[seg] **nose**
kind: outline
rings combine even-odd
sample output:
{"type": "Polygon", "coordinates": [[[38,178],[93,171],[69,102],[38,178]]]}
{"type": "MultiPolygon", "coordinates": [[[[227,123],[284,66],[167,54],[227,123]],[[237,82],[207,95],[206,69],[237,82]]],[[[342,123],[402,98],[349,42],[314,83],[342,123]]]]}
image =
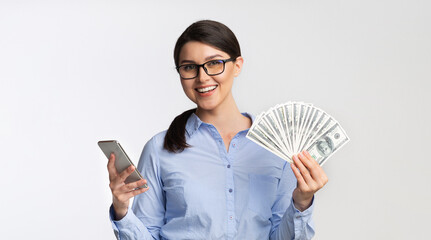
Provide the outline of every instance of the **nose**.
{"type": "Polygon", "coordinates": [[[208,78],[210,77],[206,72],[204,68],[204,66],[200,66],[198,69],[198,73],[197,80],[201,82],[204,82],[210,79],[208,78]]]}

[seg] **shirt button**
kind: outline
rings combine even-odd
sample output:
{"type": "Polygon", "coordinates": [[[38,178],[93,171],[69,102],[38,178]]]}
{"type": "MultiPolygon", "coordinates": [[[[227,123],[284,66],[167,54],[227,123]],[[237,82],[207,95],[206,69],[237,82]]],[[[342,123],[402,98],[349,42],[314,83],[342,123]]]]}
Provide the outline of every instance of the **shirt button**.
{"type": "Polygon", "coordinates": [[[233,216],[229,216],[229,219],[232,220],[233,218],[233,216]]]}
{"type": "Polygon", "coordinates": [[[229,164],[228,163],[227,168],[230,168],[232,166],[229,164]]]}
{"type": "Polygon", "coordinates": [[[234,143],[233,146],[234,147],[237,145],[234,143]]]}
{"type": "Polygon", "coordinates": [[[229,189],[229,192],[232,193],[233,189],[229,189]]]}

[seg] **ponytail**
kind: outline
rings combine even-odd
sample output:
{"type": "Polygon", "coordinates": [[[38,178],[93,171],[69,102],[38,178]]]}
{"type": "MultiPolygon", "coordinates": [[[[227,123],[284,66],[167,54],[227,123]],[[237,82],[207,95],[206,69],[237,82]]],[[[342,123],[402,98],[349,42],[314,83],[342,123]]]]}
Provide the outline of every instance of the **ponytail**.
{"type": "Polygon", "coordinates": [[[192,147],[186,142],[185,132],[187,130],[185,129],[187,121],[192,114],[196,111],[196,108],[194,108],[186,111],[176,117],[175,118],[172,122],[167,131],[164,140],[164,149],[165,149],[170,152],[175,153],[179,153],[181,152],[186,148],[192,147]]]}

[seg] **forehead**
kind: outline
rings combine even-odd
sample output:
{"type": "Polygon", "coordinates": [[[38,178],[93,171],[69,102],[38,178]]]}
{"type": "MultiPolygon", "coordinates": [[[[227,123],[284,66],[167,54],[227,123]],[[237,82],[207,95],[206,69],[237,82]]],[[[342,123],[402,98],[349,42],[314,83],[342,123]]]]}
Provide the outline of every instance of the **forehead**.
{"type": "Polygon", "coordinates": [[[188,60],[198,62],[203,61],[208,57],[212,56],[219,55],[224,58],[228,58],[229,56],[228,54],[210,45],[200,42],[195,41],[191,41],[189,42],[188,42],[182,47],[179,58],[180,62],[186,60],[188,60]]]}

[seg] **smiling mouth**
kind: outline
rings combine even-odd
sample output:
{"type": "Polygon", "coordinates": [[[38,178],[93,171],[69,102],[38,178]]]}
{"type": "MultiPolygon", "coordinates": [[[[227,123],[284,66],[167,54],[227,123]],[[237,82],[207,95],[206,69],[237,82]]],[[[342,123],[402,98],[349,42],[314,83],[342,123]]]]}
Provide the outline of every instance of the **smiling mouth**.
{"type": "Polygon", "coordinates": [[[196,88],[195,90],[199,92],[200,93],[206,93],[214,90],[219,86],[217,85],[213,86],[211,86],[203,88],[196,88]]]}

